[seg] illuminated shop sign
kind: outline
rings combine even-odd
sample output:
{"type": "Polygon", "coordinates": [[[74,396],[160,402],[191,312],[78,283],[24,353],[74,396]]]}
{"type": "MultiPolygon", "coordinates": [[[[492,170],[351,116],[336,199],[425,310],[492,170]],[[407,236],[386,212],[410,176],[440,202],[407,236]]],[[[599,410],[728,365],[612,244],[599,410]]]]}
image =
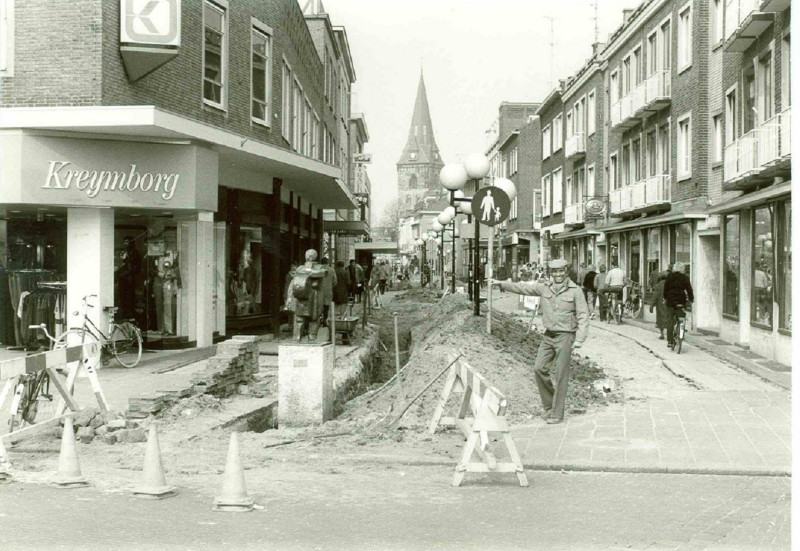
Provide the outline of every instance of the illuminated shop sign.
{"type": "Polygon", "coordinates": [[[146,45],[173,46],[180,46],[180,0],[120,0],[120,39],[122,43],[146,45]]]}

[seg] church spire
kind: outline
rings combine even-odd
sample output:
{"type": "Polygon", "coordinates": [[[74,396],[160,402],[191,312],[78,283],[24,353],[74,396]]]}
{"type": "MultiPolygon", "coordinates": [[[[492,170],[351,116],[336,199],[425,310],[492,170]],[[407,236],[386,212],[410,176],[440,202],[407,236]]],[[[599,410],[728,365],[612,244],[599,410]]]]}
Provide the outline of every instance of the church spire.
{"type": "Polygon", "coordinates": [[[405,148],[398,163],[402,164],[409,163],[425,163],[442,164],[439,154],[439,149],[435,141],[423,73],[421,64],[420,69],[420,76],[412,119],[405,148]]]}

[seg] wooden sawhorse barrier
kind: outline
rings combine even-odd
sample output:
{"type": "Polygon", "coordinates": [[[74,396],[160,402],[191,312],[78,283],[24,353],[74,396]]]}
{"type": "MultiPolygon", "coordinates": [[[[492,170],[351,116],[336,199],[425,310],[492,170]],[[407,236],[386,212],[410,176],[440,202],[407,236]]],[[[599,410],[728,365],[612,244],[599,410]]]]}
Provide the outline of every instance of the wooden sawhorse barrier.
{"type": "Polygon", "coordinates": [[[53,416],[22,428],[0,435],[0,463],[10,463],[2,440],[15,439],[35,433],[44,428],[57,423],[63,418],[82,409],[72,395],[75,380],[81,367],[85,369],[101,411],[108,411],[108,407],[97,376],[95,365],[100,357],[99,343],[90,342],[85,344],[40,353],[0,362],[0,381],[3,385],[0,395],[0,409],[11,393],[13,403],[21,377],[45,370],[60,396],[53,411],[53,416]],[[58,373],[58,369],[67,366],[67,376],[66,380],[58,373]],[[64,413],[68,407],[69,412],[64,413]]]}
{"type": "MultiPolygon", "coordinates": [[[[429,433],[434,434],[438,426],[457,426],[463,433],[467,440],[460,462],[456,467],[452,485],[459,486],[463,480],[466,472],[511,472],[516,473],[520,486],[528,486],[521,459],[511,436],[505,413],[507,409],[507,400],[499,390],[492,386],[464,360],[459,358],[451,367],[440,399],[435,411],[429,427],[429,433]],[[499,463],[489,449],[489,432],[500,433],[512,461],[499,463]],[[453,392],[463,394],[456,416],[443,417],[444,410],[450,397],[453,392]],[[475,451],[482,457],[482,462],[473,462],[472,458],[475,451]]],[[[449,362],[454,361],[455,355],[448,357],[449,362]]]]}

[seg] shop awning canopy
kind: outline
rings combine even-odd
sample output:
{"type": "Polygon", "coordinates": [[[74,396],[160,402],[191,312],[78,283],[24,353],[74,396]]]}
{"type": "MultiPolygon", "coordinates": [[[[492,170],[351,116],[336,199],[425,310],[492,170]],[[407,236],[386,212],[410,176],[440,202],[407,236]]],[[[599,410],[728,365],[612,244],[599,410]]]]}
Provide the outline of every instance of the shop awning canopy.
{"type": "Polygon", "coordinates": [[[763,189],[737,197],[733,199],[714,205],[708,209],[709,214],[723,214],[754,206],[768,200],[791,194],[791,182],[789,181],[767,187],[763,189]]]}
{"type": "Polygon", "coordinates": [[[373,254],[398,254],[398,244],[395,242],[363,242],[354,244],[354,251],[361,251],[370,252],[373,254]]]}
{"type": "Polygon", "coordinates": [[[621,231],[629,229],[635,229],[655,226],[679,222],[690,219],[703,219],[707,218],[707,214],[703,213],[690,213],[682,212],[680,213],[668,213],[650,217],[639,218],[602,227],[598,229],[604,233],[609,233],[621,231]]]}
{"type": "Polygon", "coordinates": [[[338,220],[325,220],[323,223],[323,230],[330,233],[334,233],[343,235],[364,236],[369,236],[369,225],[364,221],[338,220]]]}
{"type": "Polygon", "coordinates": [[[0,129],[22,129],[79,133],[98,138],[157,141],[162,140],[166,143],[194,142],[204,143],[219,153],[219,184],[268,193],[272,190],[272,178],[280,178],[285,188],[289,189],[317,208],[328,209],[355,209],[359,204],[343,180],[341,168],[275,146],[252,140],[246,137],[151,106],[90,106],[86,107],[58,107],[12,108],[0,109],[0,129]]]}
{"type": "Polygon", "coordinates": [[[591,235],[600,235],[603,233],[596,229],[583,228],[576,230],[557,234],[550,239],[555,240],[563,240],[567,239],[583,237],[591,235]]]}

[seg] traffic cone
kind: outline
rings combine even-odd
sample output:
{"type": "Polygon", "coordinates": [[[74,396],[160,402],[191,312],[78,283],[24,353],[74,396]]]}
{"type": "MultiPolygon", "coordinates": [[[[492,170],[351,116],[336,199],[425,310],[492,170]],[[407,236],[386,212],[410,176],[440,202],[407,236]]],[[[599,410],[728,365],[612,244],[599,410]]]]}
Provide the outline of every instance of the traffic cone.
{"type": "Polygon", "coordinates": [[[132,491],[134,496],[147,499],[161,499],[177,495],[175,487],[166,485],[165,476],[162,463],[159,442],[155,425],[152,425],[149,432],[148,443],[144,461],[143,476],[143,483],[132,491]]]}
{"type": "Polygon", "coordinates": [[[58,470],[51,484],[57,487],[64,488],[75,488],[88,486],[88,484],[81,474],[73,425],[73,420],[72,416],[66,417],[63,431],[58,470]]]}
{"type": "Polygon", "coordinates": [[[239,450],[237,433],[233,432],[231,436],[222,486],[221,495],[214,500],[214,511],[246,512],[254,509],[254,501],[248,497],[245,485],[244,475],[239,455],[239,450]]]}

